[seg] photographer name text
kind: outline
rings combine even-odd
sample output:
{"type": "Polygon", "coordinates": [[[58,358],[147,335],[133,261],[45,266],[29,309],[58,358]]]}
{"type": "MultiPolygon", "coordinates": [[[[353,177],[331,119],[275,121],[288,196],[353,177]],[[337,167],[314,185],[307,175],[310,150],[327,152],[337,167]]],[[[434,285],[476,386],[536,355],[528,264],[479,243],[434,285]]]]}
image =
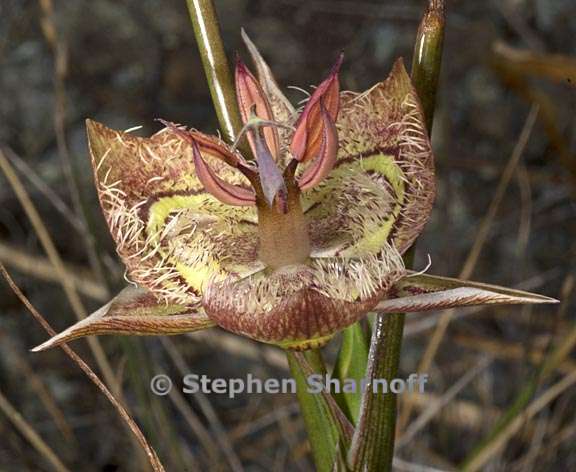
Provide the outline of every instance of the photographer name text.
{"type": "MultiPolygon", "coordinates": [[[[204,374],[187,374],[181,380],[181,392],[185,394],[192,394],[200,392],[206,394],[222,394],[232,398],[244,394],[281,394],[297,392],[297,381],[292,378],[271,378],[261,379],[249,373],[245,377],[227,378],[221,378],[211,377],[204,374]]],[[[411,373],[407,378],[396,378],[391,380],[379,378],[370,380],[365,378],[360,379],[348,378],[341,379],[327,374],[312,374],[306,378],[306,386],[307,392],[312,394],[331,393],[355,393],[370,390],[375,393],[388,393],[399,394],[415,392],[423,393],[429,378],[428,374],[411,373]]],[[[152,392],[157,395],[167,395],[173,388],[172,378],[164,374],[159,374],[152,378],[150,385],[152,392]]]]}

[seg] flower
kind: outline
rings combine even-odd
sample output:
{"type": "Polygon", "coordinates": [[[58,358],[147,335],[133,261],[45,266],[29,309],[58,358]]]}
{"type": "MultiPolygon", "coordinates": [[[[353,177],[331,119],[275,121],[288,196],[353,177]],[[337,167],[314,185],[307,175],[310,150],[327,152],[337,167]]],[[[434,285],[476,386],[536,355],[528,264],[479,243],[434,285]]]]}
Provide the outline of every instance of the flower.
{"type": "Polygon", "coordinates": [[[96,334],[173,334],[199,330],[216,325],[238,334],[293,350],[323,346],[335,333],[362,318],[368,312],[416,311],[483,303],[553,303],[550,298],[493,286],[412,273],[404,267],[402,256],[424,228],[432,208],[435,191],[433,156],[420,103],[401,59],[396,62],[389,77],[363,93],[341,92],[338,77],[342,55],[299,112],[285,98],[255,46],[244,36],[258,71],[258,80],[240,60],[236,66],[236,87],[240,112],[245,125],[237,140],[247,139],[252,156],[244,155],[218,138],[166,122],[163,130],[146,139],[87,120],[88,138],[99,199],[119,255],[133,284],[98,311],[36,348],[40,350],[82,336],[96,334]]]}

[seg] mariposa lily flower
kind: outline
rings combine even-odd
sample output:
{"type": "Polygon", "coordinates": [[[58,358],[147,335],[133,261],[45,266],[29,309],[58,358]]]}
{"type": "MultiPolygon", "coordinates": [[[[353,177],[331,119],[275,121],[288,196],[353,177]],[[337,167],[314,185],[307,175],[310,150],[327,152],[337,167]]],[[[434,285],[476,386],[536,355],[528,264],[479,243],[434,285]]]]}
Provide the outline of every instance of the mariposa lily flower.
{"type": "Polygon", "coordinates": [[[420,311],[476,304],[550,303],[554,299],[499,287],[413,273],[404,268],[402,256],[422,231],[431,212],[435,191],[433,156],[419,100],[401,60],[396,61],[389,77],[363,93],[340,92],[338,74],[342,61],[340,57],[324,81],[314,90],[301,111],[294,108],[282,93],[265,62],[248,38],[244,37],[257,69],[258,80],[239,60],[236,67],[236,84],[239,107],[245,126],[238,140],[247,139],[252,156],[245,155],[216,137],[165,122],[166,127],[149,138],[142,138],[87,120],[88,138],[101,207],[132,284],[101,309],[36,348],[40,350],[83,336],[114,333],[141,335],[173,334],[195,331],[217,325],[232,332],[291,349],[305,349],[324,345],[336,333],[371,312],[420,311]]]}

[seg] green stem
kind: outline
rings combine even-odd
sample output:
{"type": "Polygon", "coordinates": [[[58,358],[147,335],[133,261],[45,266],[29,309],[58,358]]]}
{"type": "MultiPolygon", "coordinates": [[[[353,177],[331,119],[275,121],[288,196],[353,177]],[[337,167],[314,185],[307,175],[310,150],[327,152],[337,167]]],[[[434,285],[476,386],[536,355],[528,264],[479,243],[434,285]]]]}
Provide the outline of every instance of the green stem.
{"type": "Polygon", "coordinates": [[[233,142],[241,128],[242,124],[235,93],[235,89],[220,33],[219,24],[212,0],[187,0],[189,10],[196,39],[213,102],[222,131],[229,142],[233,142]]]}
{"type": "Polygon", "coordinates": [[[436,101],[436,95],[440,72],[444,35],[445,13],[443,0],[430,0],[428,7],[420,24],[415,45],[412,67],[412,81],[418,93],[423,109],[428,131],[431,132],[436,101]]]}
{"type": "MultiPolygon", "coordinates": [[[[354,471],[391,471],[394,452],[397,412],[397,395],[391,391],[382,392],[379,388],[377,392],[365,396],[361,408],[371,413],[367,415],[361,415],[357,427],[364,437],[353,443],[348,459],[354,471]]],[[[365,376],[369,379],[385,379],[388,386],[398,376],[405,318],[405,314],[401,313],[377,315],[373,329],[370,352],[368,359],[368,371],[365,376]]],[[[413,256],[412,247],[404,256],[406,265],[412,265],[413,256]]],[[[367,388],[371,390],[373,385],[369,384],[367,388]]]]}
{"type": "MultiPolygon", "coordinates": [[[[422,103],[427,129],[431,134],[436,98],[436,93],[441,64],[445,19],[444,2],[440,0],[431,0],[420,24],[415,45],[412,67],[412,81],[422,103]]],[[[380,406],[374,410],[383,416],[375,420],[379,427],[372,430],[366,442],[367,464],[377,464],[378,469],[369,468],[369,470],[391,470],[394,452],[397,409],[397,396],[390,392],[381,394],[376,401],[380,406]]],[[[376,320],[375,331],[379,346],[377,354],[381,359],[375,367],[378,377],[386,379],[389,384],[398,374],[405,317],[405,313],[379,315],[376,320]]],[[[415,246],[403,256],[406,266],[411,267],[415,246]]],[[[353,453],[362,455],[362,451],[353,451],[353,453]]]]}
{"type": "MultiPolygon", "coordinates": [[[[381,354],[383,359],[380,377],[387,379],[388,385],[398,376],[399,367],[404,325],[405,319],[405,314],[401,313],[396,314],[378,315],[376,322],[375,331],[382,330],[382,344],[383,349],[381,354]]],[[[391,470],[394,453],[395,434],[397,411],[397,395],[391,392],[383,394],[382,401],[384,413],[384,427],[380,433],[373,435],[372,445],[374,454],[378,454],[386,458],[387,466],[387,470],[391,470]]]]}
{"type": "Polygon", "coordinates": [[[368,369],[366,377],[369,381],[366,387],[368,393],[363,396],[360,415],[357,426],[357,433],[354,437],[347,459],[350,469],[354,472],[386,472],[392,470],[394,451],[397,402],[396,394],[390,391],[384,392],[380,388],[374,389],[373,380],[378,379],[385,379],[388,385],[397,377],[398,373],[405,314],[398,313],[377,315],[373,330],[370,350],[368,358],[368,369]]]}
{"type": "MultiPolygon", "coordinates": [[[[330,414],[329,410],[321,395],[308,392],[308,374],[293,352],[286,351],[288,361],[292,376],[295,380],[297,385],[297,396],[307,432],[316,468],[319,472],[330,472],[335,458],[339,435],[338,429],[330,414]]],[[[315,373],[326,374],[326,369],[319,350],[304,351],[304,356],[315,373]]]]}

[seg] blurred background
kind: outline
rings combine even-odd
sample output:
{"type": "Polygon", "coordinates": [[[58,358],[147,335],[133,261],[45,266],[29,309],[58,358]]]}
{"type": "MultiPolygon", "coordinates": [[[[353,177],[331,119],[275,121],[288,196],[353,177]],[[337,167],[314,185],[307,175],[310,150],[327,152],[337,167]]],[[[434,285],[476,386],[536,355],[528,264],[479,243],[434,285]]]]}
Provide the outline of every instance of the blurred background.
{"type": "MultiPolygon", "coordinates": [[[[408,315],[401,367],[403,376],[423,366],[432,379],[425,394],[400,398],[401,439],[397,451],[397,470],[452,470],[477,446],[521,392],[555,395],[534,410],[525,410],[520,429],[492,454],[483,471],[576,471],[576,360],[572,349],[576,335],[574,286],[576,217],[576,3],[571,0],[449,0],[443,67],[433,137],[438,173],[438,196],[433,216],[417,246],[416,269],[423,269],[431,256],[430,272],[523,288],[562,299],[562,305],[455,310],[449,325],[445,314],[408,315]],[[437,327],[447,326],[435,357],[423,356],[437,327]],[[552,349],[565,346],[551,369],[540,375],[552,349]]],[[[159,129],[153,118],[160,117],[213,133],[217,126],[184,0],[0,0],[0,157],[14,169],[46,229],[46,235],[31,222],[8,180],[0,172],[0,257],[20,287],[57,331],[73,323],[76,317],[96,309],[124,285],[123,272],[96,200],[83,123],[88,116],[120,130],[142,124],[144,135],[159,129]]],[[[72,346],[109,383],[135,417],[168,470],[312,471],[308,445],[294,395],[187,395],[152,396],[148,385],[154,374],[206,373],[212,377],[245,377],[249,372],[261,378],[289,376],[283,352],[215,329],[205,333],[168,338],[99,338],[100,346],[77,340],[72,346]]],[[[144,456],[109,402],[59,348],[36,355],[28,350],[48,337],[2,281],[0,297],[0,471],[59,471],[58,460],[74,471],[146,471],[144,456]]],[[[264,55],[282,85],[308,88],[322,79],[342,49],[346,54],[340,80],[344,89],[362,91],[386,77],[394,59],[400,55],[410,64],[416,31],[426,2],[422,0],[341,1],[307,0],[215,0],[228,53],[249,58],[239,36],[243,26],[264,55]]],[[[337,339],[325,349],[329,360],[338,349],[337,339]]],[[[296,102],[305,96],[291,88],[287,95],[296,102]]]]}

